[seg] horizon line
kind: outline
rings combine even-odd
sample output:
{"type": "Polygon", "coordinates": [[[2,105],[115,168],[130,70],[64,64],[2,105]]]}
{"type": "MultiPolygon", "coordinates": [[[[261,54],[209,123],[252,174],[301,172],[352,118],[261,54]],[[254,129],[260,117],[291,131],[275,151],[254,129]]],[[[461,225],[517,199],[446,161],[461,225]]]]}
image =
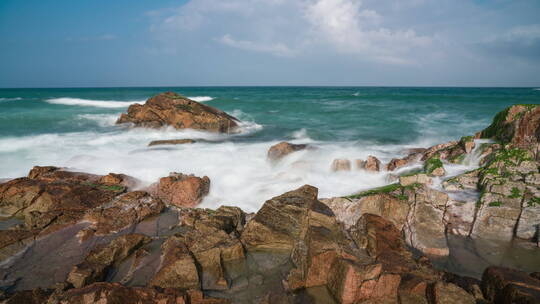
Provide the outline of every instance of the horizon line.
{"type": "Polygon", "coordinates": [[[536,86],[480,86],[436,85],[168,85],[148,86],[143,86],[65,86],[55,87],[51,86],[39,87],[0,87],[0,90],[32,89],[102,89],[125,88],[221,88],[254,88],[258,87],[263,88],[341,88],[499,88],[504,89],[521,88],[525,89],[528,88],[533,89],[540,88],[540,85],[536,86]]]}

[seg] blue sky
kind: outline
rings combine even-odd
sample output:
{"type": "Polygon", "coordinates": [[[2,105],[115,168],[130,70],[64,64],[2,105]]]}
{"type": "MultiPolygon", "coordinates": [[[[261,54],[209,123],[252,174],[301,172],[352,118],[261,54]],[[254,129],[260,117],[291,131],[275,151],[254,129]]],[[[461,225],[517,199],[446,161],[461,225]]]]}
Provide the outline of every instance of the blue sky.
{"type": "Polygon", "coordinates": [[[458,86],[540,86],[540,0],[316,0],[194,0],[188,1],[112,0],[0,0],[0,87],[155,86],[242,85],[347,85],[458,86]]]}

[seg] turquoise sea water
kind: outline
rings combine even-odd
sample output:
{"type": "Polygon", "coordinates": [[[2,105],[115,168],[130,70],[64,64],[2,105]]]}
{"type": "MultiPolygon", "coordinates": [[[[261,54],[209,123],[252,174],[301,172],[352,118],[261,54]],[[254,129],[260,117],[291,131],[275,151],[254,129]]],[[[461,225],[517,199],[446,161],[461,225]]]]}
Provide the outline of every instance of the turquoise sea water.
{"type": "Polygon", "coordinates": [[[268,197],[309,182],[320,188],[322,196],[340,195],[387,183],[384,174],[368,174],[364,172],[334,173],[330,172],[330,162],[336,158],[356,159],[374,155],[385,161],[403,154],[405,148],[427,146],[470,135],[486,127],[497,112],[514,103],[540,103],[540,90],[533,88],[410,88],[364,87],[162,87],[156,88],[10,89],[0,89],[0,178],[24,176],[33,165],[55,165],[97,173],[120,172],[134,175],[147,184],[173,171],[209,176],[212,181],[211,195],[204,202],[210,206],[225,203],[236,204],[255,211],[268,197]],[[244,121],[243,132],[237,135],[218,135],[189,131],[132,129],[114,124],[115,120],[131,103],[142,102],[153,95],[165,91],[174,91],[223,110],[244,121]],[[292,156],[277,166],[272,166],[265,161],[267,148],[281,140],[310,143],[319,148],[292,156]],[[186,146],[147,148],[147,143],[153,139],[188,138],[216,139],[218,143],[203,143],[186,146]]]}

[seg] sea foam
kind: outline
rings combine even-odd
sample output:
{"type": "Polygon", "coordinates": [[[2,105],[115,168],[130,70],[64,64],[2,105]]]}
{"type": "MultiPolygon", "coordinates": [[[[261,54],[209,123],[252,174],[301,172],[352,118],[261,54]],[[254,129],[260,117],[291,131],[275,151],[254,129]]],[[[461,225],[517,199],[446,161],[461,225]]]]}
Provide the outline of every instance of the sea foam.
{"type": "Polygon", "coordinates": [[[111,100],[107,101],[103,100],[96,100],[84,99],[76,98],[64,97],[62,98],[57,98],[47,99],[46,102],[52,104],[66,105],[75,106],[96,107],[103,108],[124,108],[136,103],[144,103],[144,100],[130,101],[117,101],[111,100]]]}

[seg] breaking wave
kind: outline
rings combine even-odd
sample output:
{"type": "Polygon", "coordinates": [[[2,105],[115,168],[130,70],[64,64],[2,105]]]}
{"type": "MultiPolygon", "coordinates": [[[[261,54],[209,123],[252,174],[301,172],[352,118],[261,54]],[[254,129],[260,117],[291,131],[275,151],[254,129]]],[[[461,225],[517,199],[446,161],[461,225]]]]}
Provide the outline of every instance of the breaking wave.
{"type": "Polygon", "coordinates": [[[144,100],[130,101],[116,101],[108,100],[110,101],[100,100],[93,100],[76,98],[64,97],[62,98],[57,98],[47,99],[46,102],[52,104],[75,106],[95,107],[102,108],[124,108],[136,103],[144,103],[144,100]]]}

